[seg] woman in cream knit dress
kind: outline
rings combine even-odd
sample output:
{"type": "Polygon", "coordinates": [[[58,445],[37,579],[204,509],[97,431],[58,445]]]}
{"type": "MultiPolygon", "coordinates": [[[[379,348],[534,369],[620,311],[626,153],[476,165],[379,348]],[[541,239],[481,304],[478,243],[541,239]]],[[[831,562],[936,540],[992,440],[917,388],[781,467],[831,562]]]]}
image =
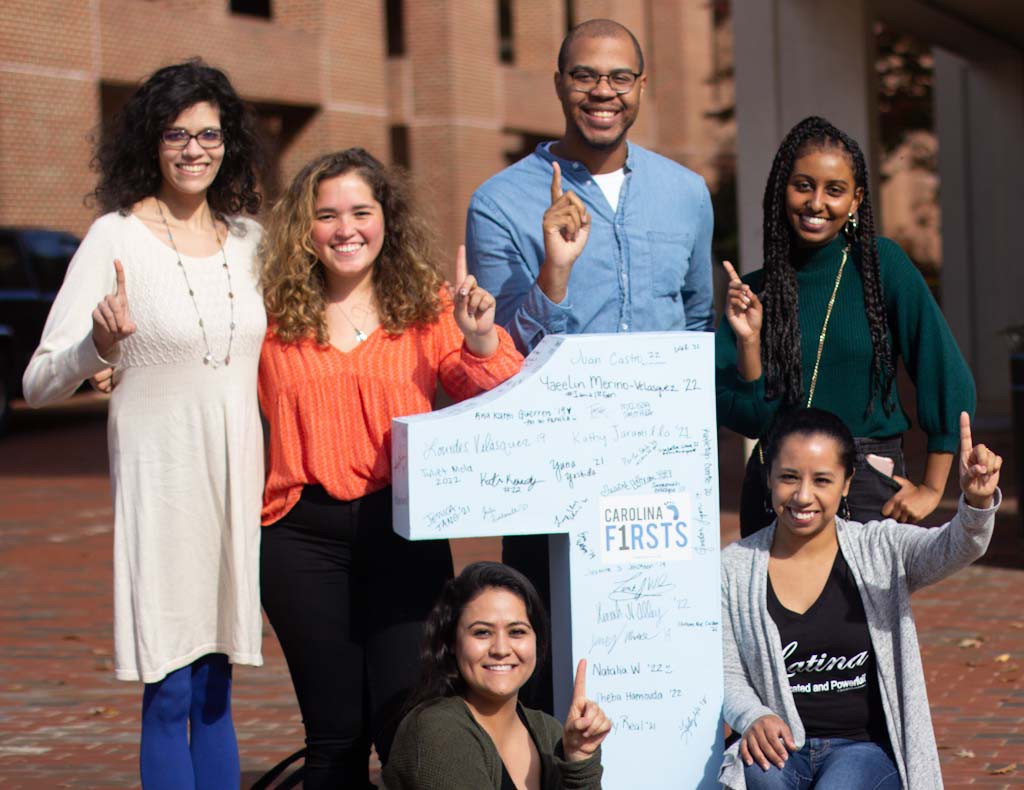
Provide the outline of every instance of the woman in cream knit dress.
{"type": "Polygon", "coordinates": [[[239,787],[239,760],[230,712],[230,663],[261,665],[261,621],[258,590],[259,520],[263,475],[263,445],[256,394],[258,358],[266,323],[254,268],[261,227],[237,214],[258,209],[254,163],[255,139],[251,117],[222,73],[194,60],[158,71],[141,86],[105,133],[97,154],[101,178],[95,195],[109,212],[95,221],[71,263],[23,382],[27,401],[36,406],[68,398],[84,380],[111,366],[115,371],[107,428],[114,503],[115,669],[118,679],[144,681],[141,770],[145,788],[239,787]]]}

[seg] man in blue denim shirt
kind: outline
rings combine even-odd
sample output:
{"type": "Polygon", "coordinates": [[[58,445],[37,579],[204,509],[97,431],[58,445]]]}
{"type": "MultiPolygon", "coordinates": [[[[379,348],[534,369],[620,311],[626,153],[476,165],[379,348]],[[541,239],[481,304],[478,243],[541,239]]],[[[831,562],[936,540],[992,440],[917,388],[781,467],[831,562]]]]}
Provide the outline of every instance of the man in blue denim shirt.
{"type": "MultiPolygon", "coordinates": [[[[497,301],[497,320],[507,328],[521,351],[530,352],[547,333],[634,332],[665,330],[713,330],[710,247],[713,223],[710,196],[702,178],[679,164],[626,142],[626,134],[636,119],[645,82],[642,50],[628,29],[610,20],[589,20],[569,31],[559,53],[555,87],[565,115],[565,134],[557,142],[540,144],[534,153],[488,180],[475,192],[468,210],[466,243],[469,269],[497,301]]],[[[505,537],[502,559],[529,577],[550,607],[547,541],[544,536],[505,537]]],[[[524,703],[553,713],[550,664],[524,690],[524,703]]]]}
{"type": "Polygon", "coordinates": [[[702,178],[683,166],[626,141],[627,132],[637,116],[646,81],[641,49],[629,30],[611,20],[589,20],[570,31],[560,50],[555,86],[567,122],[562,139],[539,145],[534,153],[489,179],[475,192],[468,209],[466,245],[470,271],[497,300],[497,320],[508,329],[521,351],[528,352],[547,334],[713,329],[710,246],[713,222],[710,196],[702,178]],[[552,195],[553,170],[557,162],[565,194],[552,195]]]}

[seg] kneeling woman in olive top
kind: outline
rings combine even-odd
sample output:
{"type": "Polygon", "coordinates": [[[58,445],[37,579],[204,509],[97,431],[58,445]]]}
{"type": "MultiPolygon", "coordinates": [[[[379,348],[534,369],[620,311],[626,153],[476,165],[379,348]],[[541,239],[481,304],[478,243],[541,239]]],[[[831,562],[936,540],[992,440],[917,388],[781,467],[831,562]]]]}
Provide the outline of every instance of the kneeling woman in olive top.
{"type": "Polygon", "coordinates": [[[804,787],[930,790],[943,786],[909,594],[946,577],[979,558],[988,546],[1000,497],[997,487],[1001,459],[982,445],[973,446],[967,413],[960,417],[959,478],[963,494],[955,518],[941,527],[927,530],[889,520],[860,523],[836,517],[852,480],[855,449],[851,432],[833,413],[809,408],[784,415],[769,438],[765,452],[776,522],[722,552],[722,587],[725,721],[743,737],[726,752],[719,779],[726,788],[761,790],[804,787]]]}
{"type": "Polygon", "coordinates": [[[564,727],[548,714],[519,705],[518,694],[546,653],[550,633],[544,608],[533,585],[517,571],[498,563],[481,562],[472,564],[447,585],[427,621],[422,660],[422,678],[408,714],[399,727],[384,774],[387,790],[520,790],[599,789],[602,772],[599,747],[612,726],[599,706],[585,697],[585,660],[578,666],[572,701],[564,727]]]}

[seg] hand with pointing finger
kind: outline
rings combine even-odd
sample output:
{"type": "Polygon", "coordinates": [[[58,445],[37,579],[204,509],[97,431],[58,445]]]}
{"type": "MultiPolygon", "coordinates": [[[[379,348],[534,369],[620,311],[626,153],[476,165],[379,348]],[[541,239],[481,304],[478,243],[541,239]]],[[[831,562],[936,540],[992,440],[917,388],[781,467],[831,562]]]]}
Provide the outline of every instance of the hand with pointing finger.
{"type": "Polygon", "coordinates": [[[739,341],[744,342],[760,338],[763,316],[763,308],[759,299],[749,286],[741,281],[740,277],[729,261],[723,261],[723,265],[729,277],[729,283],[726,304],[726,316],[733,331],[739,341]]]}
{"type": "Polygon", "coordinates": [[[136,327],[130,316],[126,291],[124,271],[120,260],[113,260],[116,276],[116,284],[114,293],[106,296],[98,303],[92,314],[93,324],[92,336],[94,345],[99,356],[107,358],[118,342],[128,337],[136,331],[136,327]]]}
{"type": "Polygon", "coordinates": [[[973,446],[969,415],[965,412],[961,412],[960,419],[959,477],[961,489],[968,504],[978,509],[991,507],[998,484],[1003,459],[982,444],[973,446]]]}
{"type": "Polygon", "coordinates": [[[573,191],[563,192],[562,188],[560,164],[552,162],[551,204],[545,213],[542,222],[544,237],[546,261],[560,267],[570,268],[582,252],[589,236],[591,218],[583,202],[573,191]]]}
{"type": "Polygon", "coordinates": [[[738,274],[729,261],[723,261],[723,265],[729,277],[729,284],[726,302],[726,317],[736,337],[737,350],[736,367],[741,378],[746,381],[755,381],[762,376],[761,351],[761,332],[763,316],[763,307],[758,297],[749,286],[742,282],[738,274]]]}
{"type": "Polygon", "coordinates": [[[593,755],[607,735],[611,728],[611,722],[596,703],[586,698],[586,675],[587,663],[585,659],[581,659],[577,668],[572,699],[563,730],[563,752],[567,761],[575,761],[587,759],[593,755]]]}
{"type": "Polygon", "coordinates": [[[489,357],[497,351],[499,343],[497,332],[494,323],[496,301],[490,293],[478,285],[475,277],[468,274],[465,246],[460,244],[457,252],[455,279],[457,284],[454,295],[454,318],[465,339],[466,346],[476,357],[489,357]]]}

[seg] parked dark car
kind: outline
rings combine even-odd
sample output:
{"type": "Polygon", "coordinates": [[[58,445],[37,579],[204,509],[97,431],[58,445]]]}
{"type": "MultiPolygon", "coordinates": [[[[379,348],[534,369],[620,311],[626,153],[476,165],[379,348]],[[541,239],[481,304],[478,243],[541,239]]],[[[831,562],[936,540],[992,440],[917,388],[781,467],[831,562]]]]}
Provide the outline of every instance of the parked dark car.
{"type": "Polygon", "coordinates": [[[5,431],[10,413],[10,401],[21,396],[23,372],[38,343],[50,308],[63,279],[69,262],[79,245],[79,239],[70,233],[48,229],[0,227],[0,435],[5,431]]]}

